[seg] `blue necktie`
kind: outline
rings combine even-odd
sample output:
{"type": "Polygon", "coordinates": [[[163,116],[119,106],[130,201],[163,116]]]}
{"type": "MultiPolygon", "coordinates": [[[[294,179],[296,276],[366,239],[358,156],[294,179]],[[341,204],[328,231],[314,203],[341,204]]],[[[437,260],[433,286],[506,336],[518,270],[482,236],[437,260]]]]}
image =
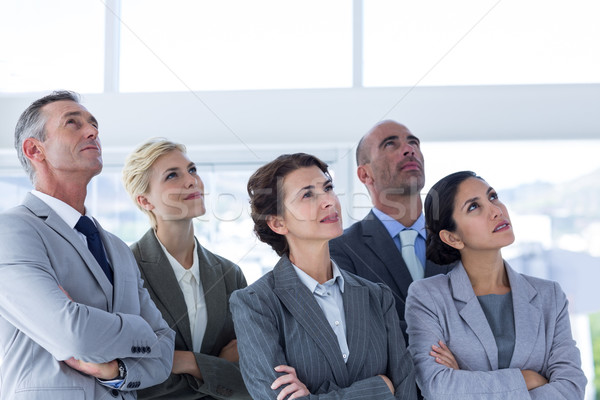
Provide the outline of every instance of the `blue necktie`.
{"type": "Polygon", "coordinates": [[[112,271],[107,260],[102,242],[100,238],[98,230],[90,218],[82,216],[75,226],[77,230],[85,235],[87,240],[87,244],[89,249],[93,255],[111,283],[113,283],[113,276],[112,271]]]}

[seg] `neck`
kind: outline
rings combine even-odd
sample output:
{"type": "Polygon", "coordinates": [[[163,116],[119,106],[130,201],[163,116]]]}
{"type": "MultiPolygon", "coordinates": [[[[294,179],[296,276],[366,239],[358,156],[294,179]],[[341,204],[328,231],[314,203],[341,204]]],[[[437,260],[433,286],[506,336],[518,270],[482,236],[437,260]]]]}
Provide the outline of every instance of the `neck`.
{"type": "Polygon", "coordinates": [[[500,250],[495,250],[487,252],[461,251],[461,259],[472,285],[474,291],[477,296],[489,294],[506,294],[510,289],[510,285],[500,250]]]}
{"type": "Polygon", "coordinates": [[[385,198],[379,199],[380,196],[375,196],[374,206],[378,209],[399,222],[406,227],[412,226],[422,213],[422,201],[420,195],[408,195],[388,194],[385,198]]]}
{"type": "Polygon", "coordinates": [[[291,262],[321,284],[333,278],[332,266],[330,257],[328,240],[324,242],[307,242],[300,245],[296,245],[290,244],[290,252],[289,257],[291,262]]]}
{"type": "Polygon", "coordinates": [[[163,245],[167,250],[184,268],[189,269],[193,263],[194,237],[193,222],[190,220],[172,221],[157,220],[157,227],[155,231],[158,238],[163,245]]]}
{"type": "Polygon", "coordinates": [[[76,210],[83,215],[85,214],[85,207],[84,205],[87,193],[87,187],[89,180],[85,182],[68,181],[66,182],[53,182],[55,183],[47,182],[36,182],[35,189],[64,202],[76,210]]]}

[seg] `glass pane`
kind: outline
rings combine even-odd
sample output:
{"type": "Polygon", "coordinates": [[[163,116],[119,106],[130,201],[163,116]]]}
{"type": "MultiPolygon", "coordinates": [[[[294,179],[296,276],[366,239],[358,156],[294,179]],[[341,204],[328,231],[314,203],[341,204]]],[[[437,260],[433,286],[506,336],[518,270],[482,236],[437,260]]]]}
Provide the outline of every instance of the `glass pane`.
{"type": "Polygon", "coordinates": [[[0,40],[0,92],[25,92],[48,91],[56,89],[67,89],[84,93],[99,92],[103,91],[104,49],[104,28],[105,12],[103,3],[99,1],[59,0],[54,1],[36,0],[3,0],[0,4],[0,40]]]}
{"type": "Polygon", "coordinates": [[[532,0],[528,1],[504,0],[459,0],[451,2],[440,0],[412,1],[370,0],[364,4],[364,86],[462,85],[494,84],[592,83],[600,81],[600,26],[597,22],[600,11],[600,2],[593,0],[532,0]]]}
{"type": "Polygon", "coordinates": [[[242,0],[199,1],[177,0],[167,2],[155,0],[123,0],[122,8],[120,89],[125,92],[205,90],[232,90],[323,87],[347,87],[352,85],[352,3],[344,0],[330,0],[325,2],[316,0],[289,1],[271,0],[246,1],[242,0]]]}

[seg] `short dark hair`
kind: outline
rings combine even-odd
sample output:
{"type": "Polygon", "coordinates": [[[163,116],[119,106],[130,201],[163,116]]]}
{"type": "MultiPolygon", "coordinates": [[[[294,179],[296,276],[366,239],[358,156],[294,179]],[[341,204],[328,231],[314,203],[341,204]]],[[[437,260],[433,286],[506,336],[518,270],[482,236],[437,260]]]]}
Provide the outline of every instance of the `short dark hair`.
{"type": "Polygon", "coordinates": [[[20,163],[28,174],[31,181],[34,183],[35,177],[35,171],[29,160],[23,153],[23,142],[28,138],[34,138],[42,142],[46,141],[46,134],[45,127],[46,119],[40,110],[46,105],[54,102],[67,100],[80,103],[80,95],[71,91],[60,90],[54,92],[35,101],[22,113],[16,125],[15,132],[15,138],[14,143],[20,163]]]}
{"type": "Polygon", "coordinates": [[[443,178],[433,185],[426,196],[424,205],[427,234],[426,247],[426,258],[437,264],[442,265],[451,264],[461,259],[460,252],[442,241],[439,234],[442,230],[447,230],[453,233],[456,229],[456,223],[453,217],[455,200],[460,184],[471,177],[484,180],[472,171],[460,171],[449,175],[443,178]]]}
{"type": "Polygon", "coordinates": [[[249,195],[251,208],[251,216],[254,222],[254,231],[258,238],[272,247],[279,256],[289,255],[289,247],[285,237],[275,232],[267,225],[268,216],[283,216],[283,179],[292,172],[301,168],[316,166],[331,180],[328,170],[328,165],[316,157],[305,153],[296,153],[294,154],[285,154],[266,164],[253,173],[248,182],[247,189],[249,195]]]}

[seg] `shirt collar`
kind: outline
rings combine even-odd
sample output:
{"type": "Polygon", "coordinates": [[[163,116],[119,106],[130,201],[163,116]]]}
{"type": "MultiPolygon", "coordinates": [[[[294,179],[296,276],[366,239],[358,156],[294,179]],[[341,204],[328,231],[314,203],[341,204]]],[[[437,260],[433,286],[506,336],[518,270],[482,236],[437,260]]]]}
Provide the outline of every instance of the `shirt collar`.
{"type": "Polygon", "coordinates": [[[399,234],[399,232],[408,228],[411,229],[416,230],[420,236],[424,239],[426,239],[426,235],[424,214],[422,212],[413,225],[409,227],[404,226],[404,225],[393,218],[374,207],[372,210],[375,215],[382,223],[392,238],[399,234]]]}
{"type": "MultiPolygon", "coordinates": [[[[292,263],[292,265],[301,282],[309,289],[311,293],[314,293],[319,283],[305,272],[292,263]]],[[[339,288],[342,293],[344,292],[344,279],[338,267],[335,262],[331,259],[332,266],[333,278],[322,285],[324,285],[329,283],[332,284],[334,283],[338,285],[339,288]]]]}
{"type": "Polygon", "coordinates": [[[167,258],[173,270],[177,280],[179,282],[183,279],[188,271],[192,273],[197,283],[200,283],[199,266],[199,262],[198,255],[196,249],[196,242],[194,239],[193,258],[193,263],[191,268],[187,269],[182,266],[167,250],[160,240],[156,235],[156,232],[154,232],[156,238],[167,258]]]}
{"type": "MultiPolygon", "coordinates": [[[[76,210],[66,203],[60,200],[49,195],[36,190],[32,190],[31,193],[37,197],[49,206],[69,227],[73,229],[79,220],[81,214],[76,210]]],[[[88,216],[87,209],[86,208],[86,215],[88,216]]],[[[94,223],[93,218],[90,217],[94,223]]]]}

